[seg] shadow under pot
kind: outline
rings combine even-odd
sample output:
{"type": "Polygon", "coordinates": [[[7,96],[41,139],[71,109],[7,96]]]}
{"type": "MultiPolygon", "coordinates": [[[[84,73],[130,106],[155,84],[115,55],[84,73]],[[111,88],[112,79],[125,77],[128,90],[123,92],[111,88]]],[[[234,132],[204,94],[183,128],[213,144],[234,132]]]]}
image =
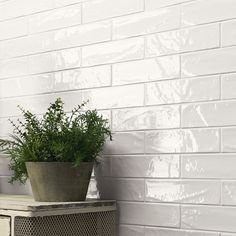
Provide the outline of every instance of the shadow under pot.
{"type": "Polygon", "coordinates": [[[85,201],[86,197],[94,163],[92,162],[82,162],[79,167],[74,167],[73,163],[67,162],[26,162],[27,171],[31,185],[33,194],[35,201],[46,202],[52,202],[85,201]]]}

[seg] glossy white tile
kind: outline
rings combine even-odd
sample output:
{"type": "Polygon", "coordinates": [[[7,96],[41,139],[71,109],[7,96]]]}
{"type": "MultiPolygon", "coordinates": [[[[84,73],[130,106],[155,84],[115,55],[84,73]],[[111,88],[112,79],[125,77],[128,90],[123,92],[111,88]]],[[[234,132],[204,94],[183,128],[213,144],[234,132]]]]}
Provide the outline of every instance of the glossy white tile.
{"type": "Polygon", "coordinates": [[[228,233],[221,233],[221,236],[236,236],[236,234],[228,233]]]}
{"type": "Polygon", "coordinates": [[[183,228],[199,229],[206,230],[222,231],[229,232],[235,232],[236,228],[234,219],[236,214],[236,208],[234,207],[212,206],[182,206],[181,209],[181,213],[182,217],[181,224],[183,228]]]}
{"type": "Polygon", "coordinates": [[[191,28],[183,29],[175,31],[166,32],[148,36],[146,38],[146,56],[150,57],[164,55],[193,51],[218,47],[220,42],[219,29],[219,24],[213,24],[211,25],[203,26],[191,28]]]}
{"type": "Polygon", "coordinates": [[[144,133],[142,132],[131,132],[129,133],[117,133],[113,134],[113,141],[107,141],[106,145],[105,143],[104,154],[133,154],[131,153],[137,154],[144,153],[144,133]]]}
{"type": "Polygon", "coordinates": [[[111,160],[112,160],[112,176],[117,177],[135,177],[139,178],[140,177],[145,178],[143,177],[150,178],[174,178],[179,177],[180,166],[179,165],[179,155],[164,155],[160,156],[152,155],[138,155],[132,156],[126,155],[124,156],[113,156],[111,160]]]}
{"type": "Polygon", "coordinates": [[[227,99],[236,98],[236,74],[225,74],[227,75],[223,75],[221,76],[222,92],[222,97],[223,99],[227,99]]]}
{"type": "Polygon", "coordinates": [[[217,103],[212,103],[188,105],[183,105],[182,108],[182,126],[185,127],[194,127],[215,126],[236,125],[236,111],[235,113],[236,106],[236,102],[215,102],[217,103]]]}
{"type": "Polygon", "coordinates": [[[181,145],[182,141],[181,132],[178,130],[170,130],[166,131],[154,131],[146,132],[145,137],[145,152],[148,153],[179,153],[181,149],[181,145]]]}
{"type": "Polygon", "coordinates": [[[236,58],[236,47],[231,47],[233,48],[225,48],[203,51],[205,52],[200,52],[189,54],[183,55],[182,58],[182,76],[184,77],[188,77],[202,75],[214,74],[232,72],[236,71],[236,67],[234,62],[236,58]]]}
{"type": "Polygon", "coordinates": [[[120,222],[123,224],[132,224],[143,225],[171,227],[179,227],[180,216],[179,207],[178,205],[165,204],[143,203],[137,203],[121,202],[119,203],[120,215],[120,222]]]}
{"type": "Polygon", "coordinates": [[[17,58],[9,60],[4,60],[0,61],[0,79],[4,78],[15,77],[25,75],[28,73],[28,58],[26,57],[22,57],[24,58],[17,58]]]}
{"type": "Polygon", "coordinates": [[[3,51],[1,52],[0,53],[0,58],[4,59],[6,58],[19,57],[34,54],[41,53],[54,50],[55,49],[54,36],[54,32],[45,32],[41,34],[27,36],[9,40],[5,41],[2,42],[3,51]]]}
{"type": "Polygon", "coordinates": [[[81,64],[81,49],[79,48],[73,48],[71,49],[67,49],[59,51],[52,52],[39,54],[28,57],[29,63],[29,73],[31,74],[35,74],[49,72],[67,69],[74,68],[78,68],[81,64]]]}
{"type": "Polygon", "coordinates": [[[67,48],[96,43],[107,41],[111,39],[111,23],[107,21],[102,21],[104,22],[100,22],[82,25],[70,27],[68,28],[62,29],[55,31],[54,39],[55,43],[55,49],[67,48]]]}
{"type": "Polygon", "coordinates": [[[119,230],[119,235],[122,236],[144,236],[144,230],[145,230],[143,226],[127,225],[122,225],[124,224],[120,225],[119,230]]]}
{"type": "Polygon", "coordinates": [[[79,4],[75,4],[77,5],[74,5],[45,12],[36,14],[29,16],[29,33],[33,33],[46,31],[55,29],[60,28],[68,27],[73,25],[77,25],[81,23],[81,5],[79,4]]]}
{"type": "Polygon", "coordinates": [[[83,91],[82,96],[82,97],[84,101],[89,100],[88,107],[93,108],[100,109],[119,108],[123,107],[142,106],[144,102],[144,89],[143,85],[131,85],[133,86],[119,87],[100,88],[88,90],[83,91]]]}
{"type": "Polygon", "coordinates": [[[15,19],[8,21],[0,22],[0,40],[2,40],[19,37],[27,35],[28,32],[27,19],[26,17],[22,17],[20,18],[15,19]]]}
{"type": "Polygon", "coordinates": [[[222,184],[222,204],[225,205],[236,205],[236,181],[234,180],[230,181],[223,181],[222,184]]]}
{"type": "Polygon", "coordinates": [[[65,6],[74,4],[79,3],[84,1],[86,0],[54,0],[55,7],[64,7],[65,6]]]}
{"type": "Polygon", "coordinates": [[[148,153],[178,153],[182,152],[184,153],[205,152],[219,152],[219,131],[216,129],[192,129],[185,130],[176,130],[158,131],[146,132],[145,147],[145,151],[148,153]]]}
{"type": "Polygon", "coordinates": [[[221,38],[222,46],[228,46],[235,45],[236,43],[235,37],[236,35],[236,29],[235,31],[236,22],[235,20],[231,20],[229,21],[223,22],[221,28],[221,32],[222,36],[221,38]]]}
{"type": "Polygon", "coordinates": [[[181,158],[181,176],[184,178],[199,178],[204,179],[204,178],[208,179],[212,178],[213,179],[227,179],[236,178],[236,159],[236,155],[234,154],[198,154],[194,155],[183,155],[181,158]],[[223,168],[221,167],[226,167],[227,165],[227,168],[223,168]]]}
{"type": "Polygon", "coordinates": [[[83,66],[90,66],[94,65],[112,63],[125,61],[138,59],[142,59],[144,55],[144,39],[142,38],[133,38],[131,39],[123,40],[111,42],[100,44],[84,47],[82,49],[82,62],[83,66]]]}
{"type": "Polygon", "coordinates": [[[153,83],[147,83],[146,88],[145,99],[146,105],[164,104],[175,103],[180,103],[198,101],[204,101],[219,99],[220,95],[220,81],[219,76],[210,76],[208,77],[199,77],[201,78],[175,80],[161,81],[153,83]]]}
{"type": "Polygon", "coordinates": [[[232,127],[233,128],[223,128],[222,131],[222,151],[225,152],[235,152],[236,150],[236,139],[235,141],[236,133],[236,128],[232,127]]]}
{"type": "Polygon", "coordinates": [[[162,107],[154,107],[138,108],[130,109],[114,110],[112,114],[113,125],[112,126],[114,130],[122,131],[123,130],[155,129],[172,128],[176,128],[180,127],[180,114],[178,106],[164,106],[162,107]]]}
{"type": "Polygon", "coordinates": [[[146,12],[125,17],[120,18],[113,20],[113,39],[117,39],[146,34],[158,32],[167,30],[176,29],[180,26],[180,7],[176,6],[178,7],[173,7],[162,9],[156,11],[146,12]]]}
{"type": "Polygon", "coordinates": [[[169,229],[154,227],[145,227],[145,236],[181,236],[219,236],[219,233],[210,232],[204,231],[184,230],[180,229],[169,229]]]}
{"type": "Polygon", "coordinates": [[[17,116],[22,115],[20,111],[17,107],[17,105],[20,105],[36,114],[40,114],[45,112],[47,108],[49,103],[55,101],[57,97],[61,97],[65,104],[64,105],[65,111],[67,112],[71,111],[74,107],[81,103],[81,92],[79,91],[77,92],[71,92],[57,93],[38,95],[28,97],[19,97],[0,100],[0,111],[1,109],[0,117],[6,117],[17,116]]]}
{"type": "Polygon", "coordinates": [[[52,0],[43,0],[39,1],[33,0],[21,0],[20,2],[17,0],[9,0],[11,1],[7,1],[1,2],[0,9],[0,21],[5,20],[13,18],[15,18],[42,11],[52,9],[54,6],[54,1],[52,0]]]}
{"type": "Polygon", "coordinates": [[[56,73],[55,86],[57,91],[58,90],[71,90],[88,88],[99,87],[109,86],[111,83],[111,67],[106,65],[104,66],[99,66],[91,68],[71,69],[73,70],[64,71],[61,73],[56,73]]]}
{"type": "MultiPolygon", "coordinates": [[[[0,80],[0,97],[3,98],[30,95],[45,93],[50,93],[62,91],[73,90],[88,88],[109,86],[111,77],[110,72],[110,66],[100,66],[98,67],[77,69],[62,71],[64,72],[49,73],[24,77],[10,79],[0,80]],[[14,85],[10,90],[8,89],[13,83],[14,85]]],[[[31,73],[50,71],[53,67],[49,64],[48,70],[47,67],[35,68],[31,68],[31,73]]],[[[45,57],[43,57],[43,62],[47,61],[45,57]]],[[[37,65],[39,65],[39,61],[37,59],[37,65]]],[[[29,65],[35,65],[35,63],[31,64],[29,65]]]]}
{"type": "Polygon", "coordinates": [[[180,75],[180,61],[179,56],[166,56],[168,57],[155,58],[128,62],[116,64],[113,65],[113,84],[116,85],[127,84],[131,83],[146,82],[150,81],[159,80],[178,78],[180,75]]]}
{"type": "Polygon", "coordinates": [[[145,180],[145,195],[146,193],[145,199],[146,201],[159,202],[178,202],[183,203],[204,204],[220,204],[221,189],[220,185],[221,185],[220,181],[207,181],[185,180],[145,180]]]}
{"type": "Polygon", "coordinates": [[[112,0],[95,0],[91,1],[88,1],[83,3],[83,22],[88,22],[95,21],[112,17],[143,11],[144,8],[144,4],[142,0],[118,0],[120,1],[112,0]]]}
{"type": "Polygon", "coordinates": [[[157,0],[159,1],[153,0],[145,0],[145,9],[148,10],[152,10],[168,6],[178,4],[183,2],[192,1],[190,0],[157,0]]]}
{"type": "Polygon", "coordinates": [[[210,0],[206,1],[204,0],[200,0],[198,1],[193,1],[187,4],[183,5],[182,14],[182,21],[183,25],[190,25],[201,24],[205,23],[219,21],[234,18],[236,17],[236,12],[235,14],[236,8],[235,1],[233,0],[210,0]]]}

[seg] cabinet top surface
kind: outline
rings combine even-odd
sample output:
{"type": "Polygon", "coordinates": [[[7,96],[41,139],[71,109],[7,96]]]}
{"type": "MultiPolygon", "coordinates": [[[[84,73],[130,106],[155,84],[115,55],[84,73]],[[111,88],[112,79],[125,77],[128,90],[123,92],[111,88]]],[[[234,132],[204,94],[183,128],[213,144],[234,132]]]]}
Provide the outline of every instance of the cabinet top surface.
{"type": "Polygon", "coordinates": [[[24,195],[6,195],[0,194],[0,210],[5,210],[26,211],[34,212],[41,211],[48,211],[64,209],[87,209],[92,208],[111,207],[115,207],[116,203],[114,200],[105,200],[89,199],[85,201],[77,202],[37,202],[33,200],[32,196],[24,195]]]}

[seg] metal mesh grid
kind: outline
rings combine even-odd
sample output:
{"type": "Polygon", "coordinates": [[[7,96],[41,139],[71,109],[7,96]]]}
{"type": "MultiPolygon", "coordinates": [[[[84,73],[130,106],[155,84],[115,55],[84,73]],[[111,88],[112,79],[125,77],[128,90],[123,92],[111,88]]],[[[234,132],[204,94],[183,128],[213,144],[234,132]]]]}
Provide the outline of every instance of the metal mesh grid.
{"type": "Polygon", "coordinates": [[[85,213],[65,215],[61,215],[40,217],[16,217],[14,227],[15,236],[115,236],[115,211],[108,211],[104,212],[85,213]]]}

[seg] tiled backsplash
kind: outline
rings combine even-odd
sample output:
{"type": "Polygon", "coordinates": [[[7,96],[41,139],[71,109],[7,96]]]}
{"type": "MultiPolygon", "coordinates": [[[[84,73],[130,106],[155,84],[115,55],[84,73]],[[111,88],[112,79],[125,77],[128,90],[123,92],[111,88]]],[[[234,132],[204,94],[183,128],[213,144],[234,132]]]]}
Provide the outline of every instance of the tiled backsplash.
{"type": "MultiPolygon", "coordinates": [[[[96,177],[91,182],[89,196],[98,197],[97,187],[102,197],[117,199],[120,213],[120,236],[236,236],[236,57],[236,0],[230,0],[0,0],[0,135],[5,137],[12,130],[6,118],[17,119],[20,114],[16,107],[19,104],[39,114],[43,113],[50,102],[58,97],[62,97],[67,111],[82,101],[89,99],[88,108],[96,108],[109,119],[114,133],[114,142],[107,142],[100,165],[95,172],[96,177]]],[[[30,193],[29,185],[10,185],[6,157],[0,156],[0,193],[30,193]]]]}

